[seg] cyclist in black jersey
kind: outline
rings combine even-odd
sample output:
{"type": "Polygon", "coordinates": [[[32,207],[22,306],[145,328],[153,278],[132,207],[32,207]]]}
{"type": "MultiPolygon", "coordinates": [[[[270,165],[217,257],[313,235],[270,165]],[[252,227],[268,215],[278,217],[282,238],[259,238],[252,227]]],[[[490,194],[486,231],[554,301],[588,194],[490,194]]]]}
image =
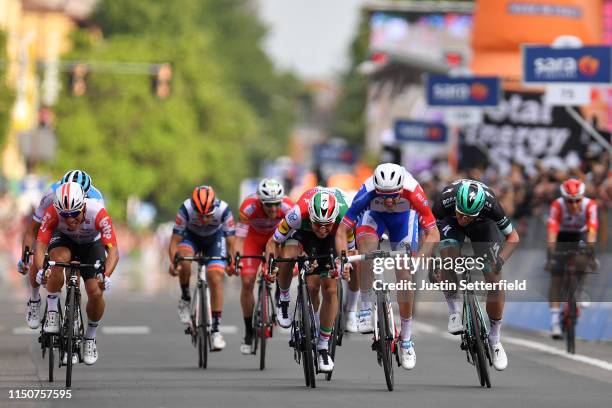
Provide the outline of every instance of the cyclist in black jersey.
{"type": "MultiPolygon", "coordinates": [[[[484,278],[488,282],[498,282],[501,277],[501,268],[511,255],[519,240],[518,234],[492,190],[482,182],[462,178],[445,187],[432,208],[441,235],[440,254],[442,258],[458,258],[461,253],[461,245],[467,236],[471,241],[475,256],[485,258],[484,278]]],[[[507,357],[501,343],[501,326],[504,304],[504,290],[490,290],[487,294],[486,310],[490,321],[491,331],[489,336],[494,367],[501,371],[507,367],[507,357]]],[[[453,334],[460,334],[463,328],[461,310],[456,301],[457,293],[445,290],[444,294],[448,303],[449,313],[448,331],[453,334]]],[[[442,270],[442,280],[456,282],[457,278],[454,270],[442,270]]]]}

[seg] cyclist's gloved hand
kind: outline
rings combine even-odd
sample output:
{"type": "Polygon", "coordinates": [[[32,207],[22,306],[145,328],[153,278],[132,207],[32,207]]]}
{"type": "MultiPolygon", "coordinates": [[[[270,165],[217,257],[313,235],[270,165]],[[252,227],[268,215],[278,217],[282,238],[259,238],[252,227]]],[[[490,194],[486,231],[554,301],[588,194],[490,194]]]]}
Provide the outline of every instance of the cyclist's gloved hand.
{"type": "Polygon", "coordinates": [[[500,273],[504,264],[505,261],[500,257],[498,256],[495,261],[495,269],[496,273],[500,273]]]}
{"type": "Polygon", "coordinates": [[[99,279],[101,289],[102,289],[105,291],[109,290],[111,286],[111,281],[112,281],[110,276],[106,276],[105,274],[99,274],[98,277],[98,281],[99,279]]]}
{"type": "Polygon", "coordinates": [[[17,266],[17,270],[20,274],[25,275],[27,274],[29,270],[30,264],[26,263],[21,259],[18,262],[17,266]]]}
{"type": "Polygon", "coordinates": [[[238,275],[236,266],[234,262],[233,261],[227,265],[226,270],[227,275],[230,276],[238,275]]]}
{"type": "Polygon", "coordinates": [[[46,283],[46,274],[44,269],[40,269],[37,273],[36,277],[36,281],[38,284],[42,284],[46,283]]]}

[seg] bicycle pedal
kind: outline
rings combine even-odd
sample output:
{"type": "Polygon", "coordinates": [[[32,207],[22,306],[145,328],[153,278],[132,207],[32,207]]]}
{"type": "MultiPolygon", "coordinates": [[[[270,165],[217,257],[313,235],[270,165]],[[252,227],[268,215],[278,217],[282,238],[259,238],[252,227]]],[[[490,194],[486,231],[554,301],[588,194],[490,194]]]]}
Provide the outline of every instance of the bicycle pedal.
{"type": "Polygon", "coordinates": [[[289,347],[295,348],[293,347],[295,347],[295,343],[293,339],[289,340],[289,347]]]}
{"type": "Polygon", "coordinates": [[[192,333],[192,331],[191,326],[190,328],[189,326],[185,328],[184,333],[184,334],[189,335],[193,334],[192,333]]]}
{"type": "Polygon", "coordinates": [[[377,341],[379,340],[376,340],[372,343],[371,348],[373,351],[377,351],[379,342],[377,341]]]}

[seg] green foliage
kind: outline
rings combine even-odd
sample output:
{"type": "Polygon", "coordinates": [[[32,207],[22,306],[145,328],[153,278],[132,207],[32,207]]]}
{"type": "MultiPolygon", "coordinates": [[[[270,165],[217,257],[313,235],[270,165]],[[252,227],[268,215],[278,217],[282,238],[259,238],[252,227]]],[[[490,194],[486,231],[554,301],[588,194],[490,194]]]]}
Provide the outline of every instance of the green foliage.
{"type": "Polygon", "coordinates": [[[368,78],[357,72],[357,65],[368,58],[368,39],[369,27],[368,14],[363,12],[361,16],[357,34],[352,43],[351,48],[351,65],[342,79],[342,94],[335,109],[333,127],[334,135],[346,139],[352,143],[363,143],[365,136],[365,111],[366,107],[368,78]]]}
{"type": "MultiPolygon", "coordinates": [[[[4,67],[4,69],[0,69],[0,151],[3,146],[9,129],[11,112],[14,95],[13,91],[8,89],[6,82],[7,67],[4,67]]],[[[4,32],[0,32],[0,55],[6,56],[6,35],[4,32]]]]}
{"type": "Polygon", "coordinates": [[[265,30],[244,8],[245,0],[219,1],[212,0],[160,2],[153,0],[105,0],[94,15],[93,22],[102,28],[104,40],[95,42],[81,30],[74,37],[75,50],[66,59],[89,61],[172,63],[172,97],[161,101],[152,95],[151,76],[93,72],[88,76],[86,95],[77,99],[66,92],[62,95],[57,111],[59,154],[53,168],[58,174],[66,168],[81,167],[90,172],[95,184],[104,192],[114,217],[124,216],[126,198],[132,193],[157,205],[163,218],[171,216],[196,184],[212,184],[221,198],[236,206],[240,179],[257,174],[254,164],[281,151],[293,119],[293,100],[300,87],[294,77],[275,73],[272,65],[258,45],[265,30]]]}

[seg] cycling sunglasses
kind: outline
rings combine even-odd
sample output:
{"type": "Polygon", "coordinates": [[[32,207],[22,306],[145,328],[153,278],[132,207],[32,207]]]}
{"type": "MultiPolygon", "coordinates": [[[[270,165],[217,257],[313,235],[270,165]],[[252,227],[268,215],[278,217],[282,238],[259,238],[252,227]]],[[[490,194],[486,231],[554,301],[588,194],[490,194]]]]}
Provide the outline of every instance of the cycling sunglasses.
{"type": "Polygon", "coordinates": [[[82,210],[76,210],[74,211],[60,211],[59,214],[62,218],[75,218],[79,216],[80,213],[81,215],[82,210]]]}
{"type": "Polygon", "coordinates": [[[263,203],[264,206],[269,208],[276,207],[280,206],[282,204],[279,202],[275,202],[277,203],[263,203]]]}
{"type": "Polygon", "coordinates": [[[571,203],[576,204],[581,202],[582,200],[582,198],[577,198],[579,199],[566,199],[564,200],[568,203],[571,203]]]}

